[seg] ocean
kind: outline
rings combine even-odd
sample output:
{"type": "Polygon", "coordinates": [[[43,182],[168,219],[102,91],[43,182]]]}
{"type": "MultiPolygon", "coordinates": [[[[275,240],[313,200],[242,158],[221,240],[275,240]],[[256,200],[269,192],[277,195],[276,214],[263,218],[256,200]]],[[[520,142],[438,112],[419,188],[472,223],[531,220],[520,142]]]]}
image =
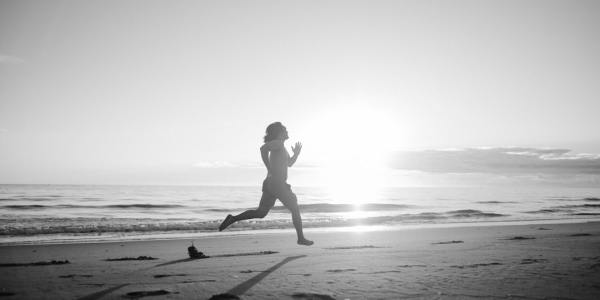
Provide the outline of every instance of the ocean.
{"type": "MultiPolygon", "coordinates": [[[[289,212],[278,202],[266,218],[238,222],[220,234],[216,228],[227,214],[237,214],[258,205],[261,194],[261,186],[132,186],[106,185],[0,185],[0,245],[43,243],[87,242],[143,239],[222,234],[243,234],[261,231],[289,230],[293,227],[289,212]]],[[[485,224],[491,222],[523,223],[600,221],[600,188],[435,187],[397,187],[381,188],[351,201],[346,197],[322,187],[292,187],[298,198],[305,228],[318,228],[329,231],[335,228],[414,226],[454,226],[458,224],[485,224]]]]}

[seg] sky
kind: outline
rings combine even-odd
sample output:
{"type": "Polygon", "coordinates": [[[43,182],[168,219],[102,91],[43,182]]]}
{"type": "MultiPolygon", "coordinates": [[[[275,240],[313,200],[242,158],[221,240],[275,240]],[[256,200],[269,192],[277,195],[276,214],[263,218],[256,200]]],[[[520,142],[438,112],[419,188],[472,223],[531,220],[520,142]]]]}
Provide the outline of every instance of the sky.
{"type": "Polygon", "coordinates": [[[474,175],[541,178],[564,178],[588,185],[597,185],[600,174],[600,117],[600,2],[594,1],[114,1],[0,1],[0,183],[187,184],[258,184],[265,173],[258,150],[267,124],[278,120],[288,127],[290,142],[303,141],[304,147],[293,176],[307,185],[318,183],[321,166],[344,172],[368,173],[381,166],[402,172],[390,177],[391,184],[424,184],[443,173],[461,177],[474,175]]]}

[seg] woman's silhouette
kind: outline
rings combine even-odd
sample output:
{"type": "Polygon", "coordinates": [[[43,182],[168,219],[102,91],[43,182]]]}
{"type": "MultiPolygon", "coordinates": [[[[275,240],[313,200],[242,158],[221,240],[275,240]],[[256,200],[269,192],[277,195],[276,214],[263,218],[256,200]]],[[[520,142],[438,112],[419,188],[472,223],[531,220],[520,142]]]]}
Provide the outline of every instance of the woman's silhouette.
{"type": "Polygon", "coordinates": [[[291,148],[294,154],[291,158],[284,145],[284,141],[288,139],[288,133],[286,128],[280,122],[276,122],[269,125],[266,130],[266,134],[264,138],[264,144],[260,147],[262,159],[267,169],[268,173],[266,178],[263,182],[262,191],[263,192],[258,209],[252,210],[248,210],[236,216],[228,215],[218,228],[220,232],[235,222],[248,219],[259,218],[265,217],[278,199],[291,211],[293,223],[296,230],[298,239],[297,242],[301,245],[312,245],[313,241],[307,240],[304,236],[302,226],[302,222],[296,195],[292,192],[291,187],[287,182],[287,169],[293,165],[297,159],[302,149],[302,144],[298,142],[291,148]]]}

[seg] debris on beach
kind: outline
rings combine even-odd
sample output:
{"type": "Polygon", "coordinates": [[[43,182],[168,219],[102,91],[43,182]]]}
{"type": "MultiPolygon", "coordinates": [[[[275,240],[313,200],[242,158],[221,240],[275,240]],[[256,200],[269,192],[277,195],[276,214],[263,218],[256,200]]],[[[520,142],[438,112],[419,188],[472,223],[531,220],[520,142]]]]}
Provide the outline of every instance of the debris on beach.
{"type": "Polygon", "coordinates": [[[530,258],[526,258],[521,260],[520,264],[530,264],[537,263],[546,262],[549,260],[545,259],[530,258]]]}
{"type": "Polygon", "coordinates": [[[330,270],[328,270],[326,271],[330,273],[334,273],[347,272],[356,271],[356,269],[334,269],[330,270]]]}
{"type": "Polygon", "coordinates": [[[56,265],[69,264],[71,263],[67,260],[61,261],[54,260],[50,260],[52,261],[44,261],[29,263],[6,263],[0,264],[0,267],[5,267],[24,266],[39,266],[56,265]]]}
{"type": "Polygon", "coordinates": [[[535,239],[535,237],[531,237],[519,236],[515,236],[511,238],[506,239],[509,240],[526,240],[535,239]]]}
{"type": "Polygon", "coordinates": [[[170,294],[171,292],[164,290],[156,290],[152,291],[138,291],[130,292],[124,295],[122,297],[134,299],[139,298],[150,296],[157,296],[170,294]]]}
{"type": "Polygon", "coordinates": [[[451,240],[453,241],[448,241],[440,242],[432,243],[433,245],[440,244],[451,244],[464,243],[464,241],[460,240],[451,240]]]}
{"type": "Polygon", "coordinates": [[[188,248],[188,253],[189,257],[193,259],[207,258],[209,257],[205,255],[201,252],[197,250],[192,241],[192,245],[189,247],[188,248]]]}
{"type": "Polygon", "coordinates": [[[189,276],[186,274],[159,274],[152,276],[155,278],[161,278],[175,276],[189,276]]]}
{"type": "Polygon", "coordinates": [[[367,249],[378,248],[382,248],[380,247],[379,247],[371,245],[362,245],[358,246],[343,246],[326,248],[323,249],[332,250],[342,250],[359,249],[367,249]]]}
{"type": "Polygon", "coordinates": [[[155,258],[150,256],[138,256],[137,258],[135,257],[131,257],[113,258],[105,259],[105,261],[126,261],[145,260],[156,260],[159,258],[155,258]]]}
{"type": "Polygon", "coordinates": [[[247,269],[249,270],[243,270],[239,272],[242,273],[254,273],[257,272],[255,273],[269,272],[267,271],[253,270],[247,269]]]}
{"type": "Polygon", "coordinates": [[[482,263],[466,265],[453,265],[449,267],[462,269],[467,268],[476,268],[480,267],[493,266],[502,265],[502,263],[494,262],[490,263],[482,263]]]}
{"type": "Polygon", "coordinates": [[[574,237],[590,236],[593,234],[587,233],[574,233],[576,234],[572,234],[569,236],[574,237]]]}
{"type": "Polygon", "coordinates": [[[224,254],[212,256],[215,257],[227,257],[244,256],[263,255],[265,255],[276,254],[280,252],[275,251],[271,251],[267,250],[269,251],[250,252],[244,253],[240,253],[224,254]]]}
{"type": "Polygon", "coordinates": [[[84,277],[88,278],[93,277],[93,275],[89,275],[87,274],[83,275],[73,274],[69,274],[67,275],[59,275],[59,278],[69,278],[80,277],[84,277]]]}

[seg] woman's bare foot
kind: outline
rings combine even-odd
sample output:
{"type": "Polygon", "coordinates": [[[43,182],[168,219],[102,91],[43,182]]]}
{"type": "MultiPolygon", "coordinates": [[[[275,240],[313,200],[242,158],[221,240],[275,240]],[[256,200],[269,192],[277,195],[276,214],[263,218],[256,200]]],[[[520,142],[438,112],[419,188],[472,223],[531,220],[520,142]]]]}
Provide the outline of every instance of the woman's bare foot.
{"type": "Polygon", "coordinates": [[[235,221],[232,215],[230,213],[221,224],[219,227],[219,231],[221,231],[225,229],[229,226],[235,222],[235,221]]]}
{"type": "Polygon", "coordinates": [[[304,238],[300,239],[299,238],[297,242],[300,246],[301,245],[309,246],[314,244],[314,242],[310,240],[308,240],[304,238]]]}

